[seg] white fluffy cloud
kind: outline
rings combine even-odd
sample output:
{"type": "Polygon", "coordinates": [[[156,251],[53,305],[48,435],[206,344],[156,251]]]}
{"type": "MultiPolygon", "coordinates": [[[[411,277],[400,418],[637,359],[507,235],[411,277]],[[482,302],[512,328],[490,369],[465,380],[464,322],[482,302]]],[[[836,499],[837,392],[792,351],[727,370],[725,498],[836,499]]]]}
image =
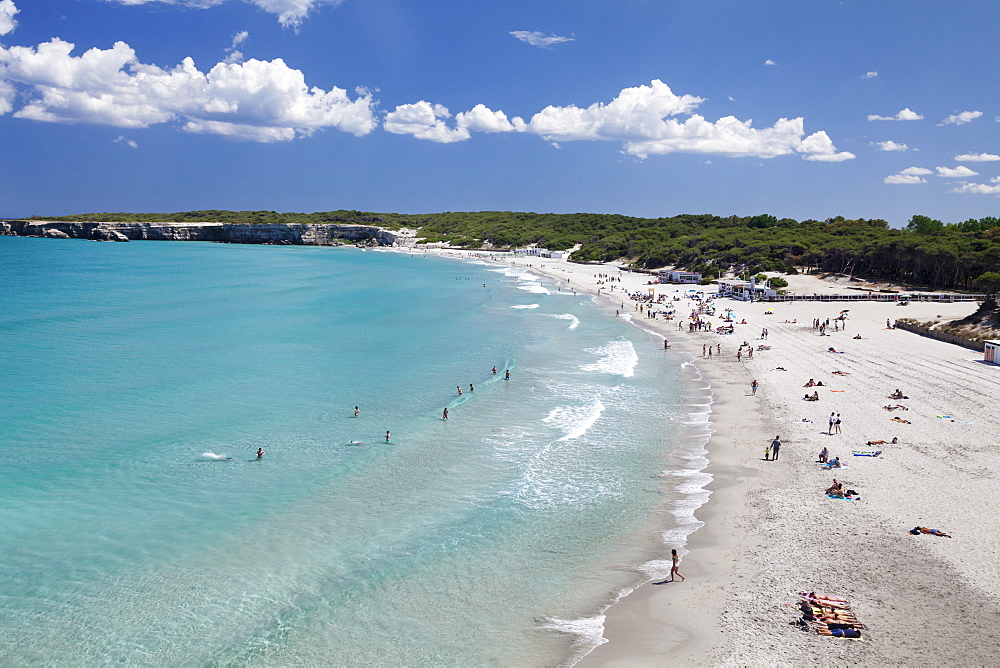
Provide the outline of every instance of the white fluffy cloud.
{"type": "Polygon", "coordinates": [[[225,50],[227,54],[224,62],[229,63],[241,63],[244,59],[244,55],[239,49],[247,40],[249,36],[248,31],[242,30],[234,35],[231,46],[225,50]]]}
{"type": "MultiPolygon", "coordinates": [[[[337,6],[344,0],[244,0],[271,14],[277,15],[279,21],[284,27],[297,28],[307,18],[311,11],[321,6],[337,6]]],[[[203,9],[223,4],[227,0],[107,0],[129,6],[142,5],[157,2],[191,8],[203,9]]]]}
{"type": "Polygon", "coordinates": [[[895,152],[900,151],[906,151],[910,149],[906,143],[898,143],[890,140],[882,142],[875,142],[869,145],[877,146],[882,151],[891,151],[895,152]]]}
{"type": "Polygon", "coordinates": [[[771,59],[766,59],[763,64],[767,66],[772,66],[777,65],[775,61],[771,59]]]}
{"type": "Polygon", "coordinates": [[[391,133],[412,135],[417,138],[443,143],[450,143],[469,139],[470,135],[468,129],[460,126],[449,128],[444,120],[452,116],[446,107],[421,100],[416,103],[400,105],[392,112],[387,114],[384,123],[384,129],[391,133]]]}
{"type": "Polygon", "coordinates": [[[138,148],[138,143],[121,135],[119,135],[112,143],[123,143],[132,148],[138,148]]]}
{"type": "Polygon", "coordinates": [[[16,28],[18,22],[13,18],[20,11],[15,5],[13,0],[0,0],[0,36],[8,34],[16,28]]]}
{"type": "Polygon", "coordinates": [[[983,111],[965,111],[957,114],[950,115],[941,121],[940,125],[947,125],[951,124],[960,125],[968,123],[983,116],[983,111]]]}
{"type": "Polygon", "coordinates": [[[536,47],[545,48],[564,43],[574,41],[576,37],[568,37],[551,34],[546,35],[545,33],[538,31],[525,31],[519,30],[517,31],[510,31],[509,34],[521,41],[536,47]]]}
{"type": "Polygon", "coordinates": [[[17,86],[26,102],[13,114],[17,117],[41,121],[67,123],[83,122],[129,128],[143,128],[153,124],[180,120],[189,132],[220,134],[255,141],[288,140],[330,127],[361,136],[374,130],[373,99],[366,93],[351,101],[345,90],[335,87],[328,91],[307,87],[302,72],[288,67],[281,59],[217,64],[207,73],[199,71],[190,57],[169,70],[139,62],[132,47],[120,41],[108,50],[92,48],[80,56],[71,55],[74,45],[57,38],[34,47],[0,47],[0,82],[17,86]]]}
{"type": "Polygon", "coordinates": [[[868,79],[875,78],[879,75],[877,71],[869,71],[867,72],[860,77],[863,79],[868,79]]]}
{"type": "Polygon", "coordinates": [[[905,107],[894,116],[881,116],[874,114],[868,115],[868,121],[904,121],[921,120],[925,117],[905,107]]]}
{"type": "Polygon", "coordinates": [[[836,162],[855,158],[850,152],[838,152],[827,134],[821,131],[805,136],[803,118],[779,119],[774,126],[759,129],[752,127],[752,121],[742,121],[730,115],[712,123],[696,113],[682,121],[668,117],[691,114],[705,99],[690,95],[676,95],[663,81],[653,80],[651,84],[624,89],[609,103],[595,103],[585,108],[571,106],[549,106],[538,112],[527,122],[518,116],[510,119],[502,112],[491,110],[482,105],[456,115],[454,127],[449,128],[445,121],[451,116],[446,108],[423,101],[398,107],[387,115],[384,126],[387,131],[435,141],[448,142],[469,139],[471,131],[486,132],[518,132],[538,135],[550,142],[585,141],[621,141],[626,153],[642,158],[652,155],[678,152],[761,157],[765,158],[798,153],[806,160],[836,162]]]}
{"type": "Polygon", "coordinates": [[[956,193],[989,194],[995,194],[1000,195],[1000,177],[995,177],[989,181],[995,185],[969,183],[965,183],[951,190],[951,192],[956,193]]]}
{"type": "Polygon", "coordinates": [[[960,162],[977,162],[1000,161],[1000,155],[987,153],[980,153],[978,154],[964,154],[955,156],[955,161],[960,162]]]}
{"type": "Polygon", "coordinates": [[[973,176],[978,176],[978,173],[962,165],[952,168],[940,166],[936,167],[938,176],[946,178],[965,178],[973,176]]]}
{"type": "Polygon", "coordinates": [[[895,174],[885,177],[884,182],[888,184],[918,184],[928,182],[922,177],[935,173],[931,170],[926,168],[916,167],[909,167],[895,174]]]}

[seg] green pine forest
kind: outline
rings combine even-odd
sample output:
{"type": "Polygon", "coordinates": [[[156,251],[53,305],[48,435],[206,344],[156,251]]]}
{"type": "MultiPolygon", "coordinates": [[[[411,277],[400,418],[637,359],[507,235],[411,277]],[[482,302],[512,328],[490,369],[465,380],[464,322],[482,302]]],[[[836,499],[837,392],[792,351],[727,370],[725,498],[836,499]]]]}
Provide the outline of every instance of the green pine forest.
{"type": "Polygon", "coordinates": [[[809,271],[836,273],[935,289],[982,290],[993,292],[1000,288],[1000,219],[993,217],[948,223],[915,214],[904,229],[891,229],[885,220],[832,218],[823,221],[782,219],[766,214],[751,216],[680,215],[666,218],[643,218],[605,214],[547,214],[485,211],[406,214],[339,211],[313,213],[279,213],[271,211],[207,211],[155,214],[105,213],[49,218],[45,220],[128,222],[333,223],[378,225],[389,229],[418,228],[422,243],[445,242],[464,248],[498,249],[536,245],[560,251],[579,245],[570,260],[581,262],[626,261],[633,267],[647,269],[672,266],[700,272],[707,278],[719,277],[728,271],[757,273],[763,271],[790,273],[809,271]]]}

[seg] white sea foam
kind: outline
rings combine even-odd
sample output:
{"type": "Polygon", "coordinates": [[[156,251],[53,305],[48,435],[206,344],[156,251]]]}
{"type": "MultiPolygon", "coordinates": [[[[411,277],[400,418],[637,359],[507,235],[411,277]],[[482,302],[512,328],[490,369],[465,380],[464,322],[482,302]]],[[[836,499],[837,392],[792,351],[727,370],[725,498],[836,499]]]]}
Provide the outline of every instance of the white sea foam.
{"type": "Polygon", "coordinates": [[[633,377],[639,360],[638,356],[632,343],[626,340],[610,341],[607,345],[594,349],[586,349],[586,351],[603,356],[597,362],[581,366],[580,369],[584,371],[593,371],[629,377],[633,377]]]}
{"type": "Polygon", "coordinates": [[[501,267],[499,268],[489,269],[489,271],[502,274],[505,276],[515,278],[520,278],[530,276],[528,273],[523,270],[510,267],[501,267]]]}
{"type": "Polygon", "coordinates": [[[514,305],[509,308],[516,309],[532,309],[539,308],[539,304],[528,304],[524,305],[514,305]]]}
{"type": "Polygon", "coordinates": [[[225,460],[232,459],[231,457],[225,454],[218,454],[211,452],[205,452],[201,454],[201,457],[205,459],[218,460],[225,460]]]}
{"type": "Polygon", "coordinates": [[[570,665],[574,664],[602,644],[609,642],[603,635],[606,617],[603,613],[593,617],[570,620],[564,620],[550,617],[545,619],[542,628],[576,636],[574,644],[575,655],[570,665]]]}
{"type": "Polygon", "coordinates": [[[524,284],[519,285],[518,288],[522,290],[536,294],[551,294],[549,290],[537,283],[533,282],[524,282],[524,284]]]}
{"type": "Polygon", "coordinates": [[[472,260],[469,264],[484,266],[491,266],[490,263],[484,261],[478,260],[472,260]]]}
{"type": "Polygon", "coordinates": [[[575,316],[571,314],[545,314],[549,317],[558,319],[569,320],[570,323],[567,329],[572,330],[576,329],[580,323],[579,319],[575,316]]]}
{"type": "Polygon", "coordinates": [[[670,573],[672,566],[672,561],[663,559],[661,560],[652,560],[640,565],[639,570],[651,579],[658,580],[667,577],[670,573]]]}
{"type": "Polygon", "coordinates": [[[599,399],[586,406],[559,406],[553,409],[549,413],[541,422],[552,425],[563,430],[564,434],[558,441],[566,441],[578,438],[586,433],[600,417],[605,408],[604,404],[599,399]]]}

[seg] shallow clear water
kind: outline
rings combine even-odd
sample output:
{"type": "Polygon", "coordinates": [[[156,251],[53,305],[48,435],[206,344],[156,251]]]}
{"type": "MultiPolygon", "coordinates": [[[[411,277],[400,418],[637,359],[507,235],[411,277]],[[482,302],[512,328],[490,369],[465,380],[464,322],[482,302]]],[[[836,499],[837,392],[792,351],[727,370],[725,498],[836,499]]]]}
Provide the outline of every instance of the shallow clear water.
{"type": "Polygon", "coordinates": [[[655,512],[672,499],[679,526],[697,503],[698,487],[686,471],[664,471],[687,422],[700,422],[682,393],[680,361],[654,337],[600,311],[590,301],[511,269],[421,255],[341,249],[150,242],[119,244],[0,237],[0,528],[0,663],[73,665],[117,662],[147,664],[556,665],[593,641],[561,631],[594,632],[593,618],[662,547],[655,512]]]}

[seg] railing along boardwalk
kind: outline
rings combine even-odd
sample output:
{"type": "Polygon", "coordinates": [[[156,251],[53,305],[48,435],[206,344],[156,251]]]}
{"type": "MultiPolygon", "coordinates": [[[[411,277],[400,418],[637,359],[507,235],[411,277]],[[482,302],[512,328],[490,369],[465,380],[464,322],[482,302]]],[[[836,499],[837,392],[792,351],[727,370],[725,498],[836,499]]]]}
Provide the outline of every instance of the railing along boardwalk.
{"type": "Polygon", "coordinates": [[[982,301],[988,296],[984,294],[969,294],[919,293],[908,294],[904,298],[899,294],[874,293],[866,294],[844,294],[824,295],[820,294],[806,295],[778,295],[771,297],[761,297],[759,301],[822,301],[826,302],[847,301],[866,301],[889,302],[916,301],[925,302],[945,302],[943,303],[974,301],[982,301]]]}

